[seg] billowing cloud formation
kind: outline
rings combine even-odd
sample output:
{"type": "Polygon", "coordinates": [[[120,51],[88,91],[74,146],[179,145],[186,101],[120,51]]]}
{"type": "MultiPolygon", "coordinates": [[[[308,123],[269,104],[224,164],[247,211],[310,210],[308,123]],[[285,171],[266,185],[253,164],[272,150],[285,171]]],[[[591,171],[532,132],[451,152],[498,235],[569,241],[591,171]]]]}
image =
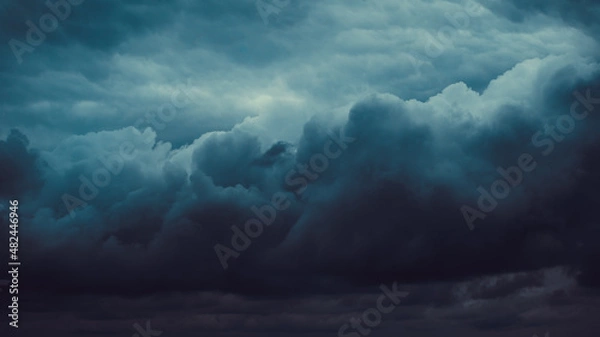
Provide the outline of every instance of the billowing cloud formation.
{"type": "Polygon", "coordinates": [[[42,180],[39,176],[38,167],[37,157],[35,153],[31,153],[27,148],[29,144],[27,137],[17,130],[13,128],[5,141],[0,141],[0,156],[3,164],[0,168],[1,183],[0,196],[4,198],[20,194],[24,191],[34,190],[38,188],[42,180]]]}
{"type": "MultiPolygon", "coordinates": [[[[71,14],[19,65],[9,47],[3,54],[0,77],[10,85],[0,90],[1,201],[20,200],[23,272],[22,285],[44,296],[91,296],[121,303],[123,296],[140,296],[137,311],[150,296],[169,303],[169,292],[184,292],[210,303],[275,295],[279,304],[266,304],[266,310],[283,304],[289,296],[356,298],[352,293],[373,291],[380,283],[416,284],[406,304],[429,310],[428,318],[451,317],[481,331],[545,323],[559,311],[529,308],[513,312],[491,308],[487,317],[466,312],[486,301],[516,304],[528,295],[525,287],[555,287],[541,282],[540,268],[560,267],[566,274],[555,279],[586,295],[600,286],[597,214],[599,179],[600,68],[596,24],[589,16],[598,12],[598,3],[566,5],[564,1],[524,4],[514,2],[404,2],[372,0],[321,3],[292,1],[265,23],[251,1],[139,4],[132,1],[71,5],[71,14]],[[466,283],[459,297],[455,288],[458,281],[466,283]],[[476,283],[490,277],[492,286],[476,283]],[[431,286],[440,292],[428,298],[431,286]]],[[[275,325],[238,314],[226,318],[188,317],[185,324],[213,331],[298,329],[313,318],[290,312],[275,325]]],[[[3,15],[1,37],[26,41],[26,20],[35,20],[50,10],[42,4],[9,2],[3,15]]],[[[331,317],[319,317],[313,335],[336,330],[344,321],[338,302],[331,317]]],[[[559,287],[547,293],[548,301],[566,301],[559,287]]]]}
{"type": "MultiPolygon", "coordinates": [[[[354,105],[342,125],[316,118],[306,124],[298,146],[277,143],[264,150],[259,138],[239,127],[227,132],[207,133],[189,145],[174,150],[169,143],[157,141],[154,131],[129,128],[69,137],[53,150],[39,153],[51,165],[35,178],[46,182],[34,199],[24,201],[25,213],[31,208],[33,220],[24,233],[31,233],[36,252],[29,258],[58,272],[61,287],[77,289],[79,285],[108,291],[159,290],[167,280],[174,290],[182,287],[233,290],[246,278],[252,279],[248,291],[271,287],[295,290],[299,283],[321,289],[320,274],[324,280],[341,278],[357,284],[394,280],[411,281],[458,277],[564,263],[574,263],[579,254],[570,257],[574,238],[584,238],[595,226],[592,210],[579,210],[574,220],[570,212],[593,198],[595,161],[591,155],[597,145],[597,118],[593,109],[585,119],[573,121],[572,131],[557,140],[538,132],[558,123],[558,117],[569,112],[578,95],[597,93],[598,64],[582,59],[552,56],[524,61],[490,83],[481,94],[457,82],[426,101],[404,100],[389,94],[376,94],[354,105]],[[522,172],[522,182],[484,219],[476,219],[477,231],[469,232],[460,209],[463,203],[477,207],[479,185],[488,188],[500,175],[496,168],[515,166],[521,153],[530,153],[537,168],[532,172],[522,172]],[[232,226],[243,229],[247,220],[263,215],[264,231],[238,259],[230,258],[231,270],[223,271],[213,248],[215,244],[231,245],[232,226]],[[88,254],[98,254],[90,268],[123,275],[116,279],[86,272],[77,261],[88,254]],[[200,260],[185,279],[172,276],[169,266],[200,260]],[[272,214],[262,208],[278,193],[290,208],[272,214]],[[332,158],[315,159],[325,144],[332,158]],[[138,281],[151,276],[157,281],[134,287],[138,281]],[[353,140],[339,146],[332,141],[346,138],[353,140]],[[286,263],[295,260],[302,274],[286,263]],[[498,237],[520,237],[520,241],[502,240],[498,237]],[[294,274],[293,281],[280,275],[294,274]],[[557,204],[557,200],[569,197],[569,201],[557,204]],[[264,279],[265,270],[275,276],[264,279]],[[516,82],[524,72],[530,75],[516,82]],[[553,211],[551,219],[544,212],[553,211]]],[[[44,268],[36,269],[36,278],[44,276],[44,268]]]]}

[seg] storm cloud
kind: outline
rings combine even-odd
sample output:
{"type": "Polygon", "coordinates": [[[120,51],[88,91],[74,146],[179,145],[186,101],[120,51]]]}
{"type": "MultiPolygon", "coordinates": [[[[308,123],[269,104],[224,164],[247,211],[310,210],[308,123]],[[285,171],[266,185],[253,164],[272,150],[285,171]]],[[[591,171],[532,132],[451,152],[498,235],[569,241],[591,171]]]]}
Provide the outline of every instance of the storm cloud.
{"type": "Polygon", "coordinates": [[[434,336],[440,333],[485,336],[574,333],[587,337],[600,330],[595,320],[600,282],[599,219],[594,207],[599,203],[600,79],[598,24],[600,5],[597,1],[345,1],[321,2],[293,0],[269,5],[274,12],[265,20],[254,1],[109,1],[101,3],[87,0],[76,5],[67,1],[69,12],[34,50],[16,57],[8,41],[28,42],[28,21],[41,26],[40,17],[54,11],[44,1],[5,1],[0,8],[0,36],[4,42],[0,62],[0,185],[0,209],[5,215],[9,200],[19,199],[21,274],[25,311],[23,332],[33,335],[47,328],[75,336],[135,333],[130,324],[152,318],[153,326],[179,336],[297,335],[333,336],[348,319],[375,305],[380,285],[397,282],[409,295],[372,335],[434,336]]]}

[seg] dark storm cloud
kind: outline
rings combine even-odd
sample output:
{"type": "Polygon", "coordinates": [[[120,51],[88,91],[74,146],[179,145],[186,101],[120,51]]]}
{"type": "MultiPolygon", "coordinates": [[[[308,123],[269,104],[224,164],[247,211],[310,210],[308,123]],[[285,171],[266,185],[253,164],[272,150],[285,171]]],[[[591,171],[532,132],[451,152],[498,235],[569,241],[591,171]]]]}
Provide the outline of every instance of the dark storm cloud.
{"type": "MultiPolygon", "coordinates": [[[[4,117],[14,126],[46,129],[44,133],[53,137],[132,126],[138,117],[162,104],[157,94],[148,96],[148,92],[166,83],[170,86],[181,85],[181,78],[193,77],[196,82],[205,80],[208,74],[200,67],[205,67],[220,77],[217,69],[196,56],[194,71],[190,71],[190,64],[165,72],[160,63],[177,63],[172,56],[158,56],[163,53],[197,52],[208,50],[215,54],[207,56],[212,60],[224,58],[236,63],[248,65],[270,63],[290,53],[279,45],[261,19],[253,1],[168,2],[110,1],[48,1],[58,5],[59,18],[57,29],[46,33],[40,30],[40,18],[57,15],[44,1],[6,2],[0,12],[0,38],[3,42],[0,52],[0,81],[12,84],[0,92],[0,99],[6,104],[4,117]],[[122,74],[114,67],[132,70],[132,58],[149,60],[141,77],[122,74]],[[16,57],[11,49],[11,40],[27,44],[32,50],[16,57]],[[129,89],[137,86],[146,87],[132,95],[129,89]],[[80,118],[82,113],[92,113],[94,118],[80,118]],[[30,38],[41,42],[32,44],[28,42],[30,38]],[[156,74],[164,78],[156,83],[156,74]],[[33,22],[35,28],[31,29],[27,22],[33,22]],[[35,31],[44,36],[40,40],[37,33],[28,33],[35,31]],[[115,90],[115,85],[123,88],[115,90]]],[[[204,127],[202,131],[196,126],[185,132],[166,129],[162,133],[164,138],[179,146],[190,142],[203,132],[229,129],[247,115],[248,111],[236,111],[222,106],[211,97],[211,102],[199,101],[193,118],[204,127]]],[[[299,8],[300,3],[292,3],[284,14],[293,22],[300,21],[307,10],[299,8]]],[[[177,119],[182,125],[191,112],[187,111],[177,119]]],[[[190,61],[191,55],[181,55],[190,61]]]]}
{"type": "MultiPolygon", "coordinates": [[[[277,51],[277,46],[261,37],[263,33],[267,32],[257,12],[257,7],[254,1],[206,1],[198,2],[176,1],[143,1],[133,0],[129,1],[45,0],[12,1],[7,0],[0,15],[0,38],[7,43],[2,44],[2,67],[20,70],[8,42],[12,39],[28,44],[28,31],[37,31],[45,36],[40,46],[32,46],[43,51],[26,52],[21,56],[25,62],[34,55],[40,55],[32,59],[38,62],[52,62],[54,66],[62,67],[69,66],[52,57],[64,52],[66,48],[81,47],[95,51],[97,56],[108,57],[112,51],[118,51],[123,43],[157,33],[173,25],[184,24],[188,29],[178,31],[175,37],[180,42],[189,47],[201,43],[236,58],[243,62],[248,62],[248,55],[258,63],[263,63],[271,53],[256,54],[249,46],[259,44],[260,49],[269,48],[277,51]],[[39,28],[45,24],[43,18],[47,13],[58,17],[58,27],[47,33],[39,28]],[[31,22],[36,27],[32,30],[27,22],[31,22]]],[[[283,13],[278,15],[279,21],[272,20],[278,30],[292,25],[306,17],[308,2],[292,1],[283,13]]],[[[35,32],[32,39],[37,39],[35,32]]],[[[77,62],[80,67],[82,62],[77,62]]]]}
{"type": "Polygon", "coordinates": [[[41,187],[42,180],[39,170],[40,161],[36,153],[28,149],[29,143],[27,137],[16,129],[12,129],[6,140],[0,140],[0,162],[3,164],[0,167],[0,197],[7,199],[12,196],[23,193],[33,193],[41,187]]]}
{"type": "MultiPolygon", "coordinates": [[[[9,40],[14,39],[27,43],[27,33],[30,29],[26,22],[31,21],[44,36],[44,43],[36,49],[46,48],[46,52],[54,46],[61,48],[72,45],[79,44],[96,50],[105,51],[116,47],[127,38],[145,33],[149,33],[175,19],[180,7],[161,1],[144,2],[136,1],[55,1],[43,1],[9,1],[3,8],[1,19],[2,40],[8,43],[3,43],[2,51],[5,56],[13,54],[8,44],[9,40]],[[58,28],[44,35],[39,26],[45,24],[39,20],[46,14],[54,14],[59,18],[58,28]]],[[[13,58],[3,57],[3,67],[12,67],[17,62],[13,58]]],[[[33,55],[45,53],[39,50],[33,52],[33,55]]],[[[30,58],[30,53],[25,53],[24,59],[30,58]]]]}
{"type": "MultiPolygon", "coordinates": [[[[592,154],[598,145],[597,130],[599,117],[592,112],[547,159],[538,154],[543,148],[531,146],[531,137],[560,114],[568,112],[574,98],[570,92],[589,87],[594,98],[599,88],[596,81],[572,78],[557,86],[525,100],[536,102],[508,108],[506,104],[489,104],[479,120],[466,118],[471,112],[452,112],[454,117],[433,116],[447,109],[432,98],[429,102],[404,101],[390,95],[373,96],[353,106],[344,125],[330,128],[324,120],[315,119],[306,125],[297,149],[277,143],[263,151],[256,137],[237,130],[206,135],[190,146],[176,151],[167,143],[149,143],[142,138],[154,137],[149,129],[143,134],[131,128],[74,138],[48,155],[58,164],[55,175],[47,175],[31,228],[23,230],[35,240],[35,250],[25,254],[33,266],[29,280],[53,277],[39,289],[81,292],[92,286],[96,292],[126,294],[182,289],[212,289],[245,293],[335,291],[393,281],[414,282],[445,279],[450,280],[491,273],[524,270],[559,264],[582,265],[585,285],[598,285],[591,269],[598,250],[592,246],[577,252],[576,241],[594,234],[597,219],[588,203],[595,201],[596,179],[592,173],[598,166],[592,154]],[[461,204],[477,202],[477,185],[489,186],[496,177],[496,167],[514,165],[518,155],[526,150],[537,155],[539,168],[471,233],[459,209],[461,204]],[[213,248],[216,243],[231,246],[232,226],[240,226],[257,215],[250,210],[268,203],[274,193],[284,191],[293,206],[278,213],[274,222],[237,258],[229,258],[230,270],[223,271],[213,248]],[[357,139],[300,193],[297,185],[289,184],[288,172],[304,164],[337,132],[357,139]],[[74,219],[65,211],[64,192],[81,199],[82,186],[97,178],[99,168],[111,166],[120,142],[130,139],[136,144],[136,157],[123,162],[123,168],[82,208],[76,207],[74,219]],[[185,166],[186,156],[192,162],[188,184],[185,166]],[[186,279],[171,270],[186,270],[186,279]],[[552,208],[552,219],[543,213],[552,208]]],[[[476,100],[489,101],[510,82],[510,73],[480,96],[459,84],[452,89],[476,100]]],[[[561,72],[563,59],[547,58],[536,63],[540,73],[561,72]]],[[[523,90],[546,87],[546,83],[532,80],[523,90]]],[[[439,97],[452,99],[446,92],[439,97]]]]}
{"type": "MultiPolygon", "coordinates": [[[[323,336],[336,334],[340,326],[353,317],[358,317],[375,303],[380,293],[368,287],[364,292],[332,295],[315,295],[289,298],[257,298],[211,292],[166,293],[149,296],[124,298],[116,296],[100,297],[93,295],[83,295],[68,297],[49,295],[44,302],[25,302],[32,317],[47,329],[69,336],[87,332],[102,336],[132,330],[133,323],[151,321],[152,328],[180,336],[194,336],[200,332],[213,335],[230,334],[290,333],[323,336]],[[59,317],[70,324],[56,324],[55,317],[59,317]],[[55,314],[47,313],[51,309],[55,314]]],[[[597,315],[597,300],[590,291],[574,285],[568,274],[559,268],[522,273],[495,275],[461,283],[442,283],[407,286],[400,287],[410,293],[374,332],[380,335],[384,331],[399,327],[408,335],[421,334],[426,327],[450,332],[457,323],[464,327],[463,334],[469,336],[490,336],[504,330],[508,335],[529,336],[537,329],[545,329],[552,325],[552,331],[577,330],[576,315],[597,315]],[[470,289],[485,289],[491,292],[505,288],[509,284],[517,284],[509,297],[487,298],[471,298],[470,289]],[[533,282],[522,282],[527,279],[533,282]]],[[[581,330],[577,336],[593,336],[592,331],[581,330]]]]}
{"type": "Polygon", "coordinates": [[[483,0],[482,4],[514,21],[523,22],[531,15],[542,14],[558,17],[568,23],[587,30],[591,33],[597,33],[591,36],[597,37],[598,30],[600,27],[597,20],[600,15],[600,1],[596,0],[579,0],[575,1],[563,0],[553,0],[545,1],[541,0],[523,1],[512,0],[502,3],[495,1],[483,0]]]}
{"type": "Polygon", "coordinates": [[[265,24],[253,1],[107,1],[87,0],[72,8],[72,14],[18,65],[7,43],[12,38],[25,40],[27,20],[37,21],[48,10],[43,1],[6,2],[0,14],[0,36],[4,41],[0,63],[0,124],[0,200],[19,199],[24,243],[20,251],[24,266],[20,284],[37,297],[24,300],[44,328],[70,334],[115,335],[154,315],[153,326],[182,336],[203,330],[220,336],[303,333],[312,336],[334,335],[341,325],[374,305],[379,285],[399,282],[410,294],[377,333],[434,336],[442,329],[451,335],[492,336],[497,330],[525,337],[550,324],[565,334],[579,312],[591,323],[600,280],[597,266],[600,261],[598,218],[600,93],[597,33],[598,2],[537,1],[504,3],[485,1],[479,15],[467,15],[468,2],[333,1],[320,3],[293,0],[265,24]],[[478,207],[479,187],[489,190],[501,176],[496,169],[517,166],[522,153],[531,155],[537,166],[470,231],[460,207],[478,207]],[[269,223],[240,250],[240,233],[250,221],[269,223]],[[573,124],[572,132],[549,135],[573,111],[590,113],[573,124]],[[176,92],[187,98],[185,107],[175,107],[168,121],[161,116],[176,92]],[[452,36],[435,57],[425,53],[441,32],[452,36]],[[216,244],[235,250],[235,256],[227,253],[225,271],[216,244]],[[269,212],[278,197],[290,203],[286,209],[269,212]],[[55,325],[56,316],[71,324],[55,325]]]}
{"type": "Polygon", "coordinates": [[[47,13],[57,13],[65,18],[60,18],[59,28],[55,31],[47,34],[47,39],[44,44],[64,47],[70,45],[80,44],[85,47],[104,52],[117,48],[120,44],[130,39],[153,33],[174,23],[186,13],[194,13],[202,20],[219,20],[225,16],[248,20],[250,16],[256,14],[253,10],[254,4],[248,1],[208,1],[197,4],[180,1],[172,1],[168,2],[159,0],[151,1],[92,1],[82,0],[62,1],[58,0],[18,1],[8,1],[3,7],[1,24],[2,30],[2,39],[8,42],[11,38],[26,41],[26,34],[29,28],[26,24],[28,20],[32,22],[39,28],[41,17],[47,13]]]}
{"type": "MultiPolygon", "coordinates": [[[[448,140],[462,144],[462,157],[453,157],[464,172],[457,178],[430,177],[424,174],[434,170],[444,156],[435,152],[436,147],[427,126],[411,126],[400,106],[393,110],[384,105],[369,105],[362,103],[350,112],[349,124],[356,127],[360,142],[352,147],[336,175],[338,191],[319,191],[314,194],[335,194],[317,214],[306,212],[304,222],[308,223],[302,242],[293,247],[299,250],[293,255],[301,260],[306,259],[326,270],[340,273],[348,277],[367,282],[397,279],[414,281],[447,277],[462,277],[472,274],[557,263],[572,262],[573,239],[590,235],[583,232],[595,227],[597,219],[591,207],[579,218],[557,216],[598,198],[593,194],[598,187],[585,177],[573,177],[584,157],[578,152],[591,150],[587,144],[577,144],[592,135],[599,117],[590,117],[578,136],[552,155],[569,164],[565,169],[552,160],[539,164],[548,166],[526,181],[520,192],[525,190],[526,197],[513,196],[520,205],[505,205],[478,226],[476,235],[467,236],[459,229],[465,222],[457,211],[464,191],[454,190],[463,178],[473,190],[480,184],[489,186],[489,179],[498,165],[506,166],[513,163],[518,154],[528,149],[529,137],[537,131],[531,126],[529,132],[514,132],[524,126],[519,117],[507,121],[505,114],[498,113],[506,131],[502,133],[476,132],[474,138],[448,140]],[[588,192],[575,189],[568,192],[572,202],[559,205],[553,201],[563,196],[555,191],[569,187],[571,179],[582,182],[588,192]],[[471,142],[485,145],[497,143],[494,147],[482,150],[468,147],[471,142]],[[554,210],[552,221],[538,212],[549,208],[554,210]],[[549,177],[558,175],[559,169],[568,176],[551,182],[549,177]],[[558,247],[548,246],[539,240],[556,240],[558,247]],[[502,154],[513,152],[513,157],[502,154]]],[[[473,127],[467,124],[458,126],[471,133],[473,127]]],[[[546,111],[546,106],[540,106],[538,111],[546,111]]],[[[321,188],[319,180],[313,188],[321,188]]]]}

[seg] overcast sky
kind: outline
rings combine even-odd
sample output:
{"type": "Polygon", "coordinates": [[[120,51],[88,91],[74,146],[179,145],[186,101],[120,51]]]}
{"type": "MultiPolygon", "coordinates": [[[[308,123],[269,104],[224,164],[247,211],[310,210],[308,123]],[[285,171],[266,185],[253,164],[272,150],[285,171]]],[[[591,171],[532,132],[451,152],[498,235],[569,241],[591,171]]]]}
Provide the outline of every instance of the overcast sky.
{"type": "MultiPolygon", "coordinates": [[[[8,228],[9,200],[19,200],[21,273],[19,336],[55,336],[132,336],[148,322],[164,336],[277,337],[365,336],[464,337],[598,336],[600,307],[600,217],[597,211],[600,200],[600,1],[594,0],[439,0],[259,0],[120,0],[0,0],[0,206],[3,228],[8,228]],[[372,328],[342,328],[377,304],[385,286],[408,294],[372,328]]],[[[4,323],[8,292],[0,292],[4,323]]],[[[2,261],[8,261],[7,249],[2,249],[2,261]]],[[[8,229],[0,235],[6,243],[8,229]]]]}

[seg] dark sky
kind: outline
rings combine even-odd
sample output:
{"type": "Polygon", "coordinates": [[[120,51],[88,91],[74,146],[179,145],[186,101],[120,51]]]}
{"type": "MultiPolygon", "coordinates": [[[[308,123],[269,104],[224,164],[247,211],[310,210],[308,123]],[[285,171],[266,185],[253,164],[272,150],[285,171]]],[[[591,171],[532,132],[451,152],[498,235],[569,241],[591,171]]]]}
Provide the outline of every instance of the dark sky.
{"type": "MultiPolygon", "coordinates": [[[[600,1],[454,0],[263,0],[103,0],[0,0],[0,208],[3,243],[8,241],[9,200],[19,200],[20,313],[18,330],[8,329],[10,336],[106,337],[111,336],[319,337],[323,336],[494,337],[597,337],[600,332],[600,214],[600,1]],[[381,316],[371,327],[358,320],[366,312],[381,316]],[[399,304],[386,295],[391,288],[404,294],[399,304]],[[394,311],[375,310],[383,299],[394,311]],[[147,323],[156,331],[143,333],[147,323]]],[[[9,293],[0,291],[1,332],[8,328],[9,293]]],[[[0,263],[6,268],[8,249],[0,249],[0,263]]]]}

